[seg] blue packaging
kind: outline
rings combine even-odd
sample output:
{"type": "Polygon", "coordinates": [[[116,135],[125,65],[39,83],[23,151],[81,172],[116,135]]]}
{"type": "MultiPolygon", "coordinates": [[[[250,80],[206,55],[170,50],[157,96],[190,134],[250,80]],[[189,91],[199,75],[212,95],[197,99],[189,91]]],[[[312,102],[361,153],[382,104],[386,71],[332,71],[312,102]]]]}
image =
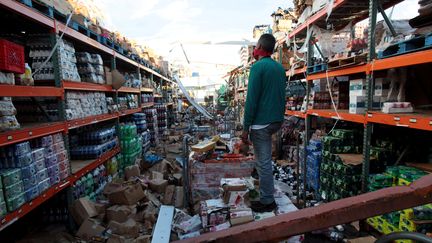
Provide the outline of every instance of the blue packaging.
{"type": "Polygon", "coordinates": [[[63,142],[63,137],[62,133],[58,133],[53,135],[52,134],[53,141],[54,143],[63,142]]]}
{"type": "Polygon", "coordinates": [[[44,158],[45,154],[45,149],[43,148],[37,148],[39,149],[34,149],[32,152],[32,156],[34,161],[38,161],[44,158]]]}
{"type": "Polygon", "coordinates": [[[22,181],[16,183],[5,187],[4,192],[4,194],[7,200],[8,199],[13,198],[20,194],[24,192],[24,186],[22,181]]]}
{"type": "Polygon", "coordinates": [[[23,154],[16,157],[15,158],[15,168],[21,168],[29,165],[33,163],[34,162],[33,160],[32,153],[26,153],[28,154],[23,154]]]}
{"type": "Polygon", "coordinates": [[[7,208],[9,212],[13,212],[14,211],[23,205],[26,201],[25,202],[25,197],[24,193],[21,193],[13,198],[7,199],[6,202],[7,208]]]}
{"type": "Polygon", "coordinates": [[[50,178],[46,178],[46,179],[40,182],[39,181],[38,188],[40,193],[42,193],[46,190],[50,188],[51,184],[50,183],[50,178]]]}
{"type": "Polygon", "coordinates": [[[67,152],[66,151],[63,151],[59,152],[56,154],[57,158],[57,162],[60,163],[58,162],[64,161],[68,159],[67,154],[67,152]]]}
{"type": "Polygon", "coordinates": [[[3,170],[0,172],[0,176],[2,180],[3,184],[4,187],[15,184],[16,183],[21,181],[21,170],[19,169],[6,169],[8,170],[3,170]]]}
{"type": "Polygon", "coordinates": [[[35,175],[37,170],[36,171],[36,166],[35,164],[31,164],[27,166],[21,168],[21,175],[23,179],[26,178],[28,178],[32,176],[33,175],[35,175]]]}
{"type": "Polygon", "coordinates": [[[49,145],[44,147],[45,155],[46,156],[50,156],[56,153],[54,146],[55,145],[49,145]]]}
{"type": "Polygon", "coordinates": [[[37,178],[39,182],[41,182],[47,179],[48,177],[49,179],[48,170],[46,169],[44,169],[40,171],[37,174],[37,178]]]}
{"type": "Polygon", "coordinates": [[[30,188],[25,191],[25,197],[26,201],[30,201],[37,197],[39,194],[39,188],[38,186],[34,186],[30,188]]]}
{"type": "Polygon", "coordinates": [[[14,155],[17,156],[29,153],[31,152],[31,149],[29,141],[26,141],[26,142],[15,144],[13,148],[14,152],[14,155]]]}
{"type": "Polygon", "coordinates": [[[48,174],[50,177],[57,176],[60,174],[60,170],[59,165],[54,165],[52,166],[47,168],[48,172],[48,174]]]}
{"type": "Polygon", "coordinates": [[[60,182],[61,180],[60,175],[54,175],[56,176],[51,176],[50,179],[50,184],[53,185],[54,185],[60,182]]]}
{"type": "Polygon", "coordinates": [[[47,168],[58,163],[57,155],[56,154],[52,154],[52,155],[46,157],[45,160],[45,165],[47,168]]]}
{"type": "Polygon", "coordinates": [[[42,137],[41,140],[41,144],[44,148],[45,147],[49,146],[53,144],[53,138],[50,134],[49,136],[42,137]]]}
{"type": "Polygon", "coordinates": [[[38,185],[39,182],[37,174],[32,175],[31,177],[23,179],[24,190],[28,190],[28,189],[38,185]]]}
{"type": "Polygon", "coordinates": [[[42,170],[46,168],[45,162],[45,158],[41,158],[43,159],[37,161],[34,163],[36,168],[36,171],[38,171],[42,170]]]}

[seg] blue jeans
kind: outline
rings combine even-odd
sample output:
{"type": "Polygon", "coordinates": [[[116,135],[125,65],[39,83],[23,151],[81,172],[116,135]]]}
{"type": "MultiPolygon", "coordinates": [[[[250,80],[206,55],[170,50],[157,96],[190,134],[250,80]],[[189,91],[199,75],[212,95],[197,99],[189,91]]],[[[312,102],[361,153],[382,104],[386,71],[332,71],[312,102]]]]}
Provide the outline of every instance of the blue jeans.
{"type": "Polygon", "coordinates": [[[256,168],[259,176],[260,200],[261,204],[271,204],[274,200],[274,184],[272,162],[272,135],[280,129],[282,123],[280,122],[270,124],[270,125],[265,128],[256,130],[252,129],[250,133],[250,138],[253,144],[256,163],[256,168]]]}

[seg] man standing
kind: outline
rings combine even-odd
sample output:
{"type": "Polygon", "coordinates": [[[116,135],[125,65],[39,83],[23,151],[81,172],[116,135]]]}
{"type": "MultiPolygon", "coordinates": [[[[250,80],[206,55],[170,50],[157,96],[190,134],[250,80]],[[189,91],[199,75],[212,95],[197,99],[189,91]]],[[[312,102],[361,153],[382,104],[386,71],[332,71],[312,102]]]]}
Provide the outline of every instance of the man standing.
{"type": "Polygon", "coordinates": [[[285,71],[281,64],[275,61],[270,57],[274,50],[276,39],[270,34],[263,34],[259,40],[253,54],[257,62],[251,67],[246,100],[244,119],[244,128],[242,136],[243,142],[247,143],[249,135],[253,145],[257,171],[260,183],[260,201],[253,204],[251,208],[256,212],[266,212],[274,210],[277,206],[273,198],[274,186],[272,160],[272,135],[279,130],[284,119],[284,115],[286,99],[285,97],[286,79],[285,71]]]}

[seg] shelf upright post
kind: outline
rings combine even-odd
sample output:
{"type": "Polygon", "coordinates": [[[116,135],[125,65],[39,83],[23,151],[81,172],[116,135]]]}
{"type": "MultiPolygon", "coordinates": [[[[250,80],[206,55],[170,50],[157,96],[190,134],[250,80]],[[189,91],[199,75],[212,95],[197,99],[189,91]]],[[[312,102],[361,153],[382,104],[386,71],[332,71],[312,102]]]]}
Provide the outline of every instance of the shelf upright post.
{"type": "MultiPolygon", "coordinates": [[[[363,147],[363,155],[362,178],[362,193],[367,191],[369,172],[370,162],[370,144],[373,127],[372,123],[367,123],[364,128],[363,147]]],[[[369,50],[367,58],[367,62],[370,63],[375,57],[375,32],[378,4],[377,0],[369,0],[369,21],[368,42],[368,46],[369,50]]],[[[372,108],[373,96],[373,73],[368,72],[366,76],[366,91],[367,89],[366,106],[367,110],[366,113],[372,108]]]]}
{"type": "MultiPolygon", "coordinates": [[[[140,81],[140,85],[141,83],[140,87],[142,86],[142,80],[140,68],[141,67],[137,66],[137,77],[140,81]]],[[[140,89],[140,93],[138,95],[138,107],[140,108],[142,107],[141,94],[141,89],[140,89]]]]}

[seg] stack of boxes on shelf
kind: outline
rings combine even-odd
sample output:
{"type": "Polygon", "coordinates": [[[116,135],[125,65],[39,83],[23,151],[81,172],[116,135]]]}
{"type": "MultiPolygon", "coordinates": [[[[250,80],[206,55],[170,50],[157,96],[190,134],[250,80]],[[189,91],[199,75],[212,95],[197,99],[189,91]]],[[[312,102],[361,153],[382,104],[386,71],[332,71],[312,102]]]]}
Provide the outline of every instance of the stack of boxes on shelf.
{"type": "Polygon", "coordinates": [[[11,130],[18,129],[20,128],[20,124],[16,118],[17,111],[12,101],[11,97],[0,97],[0,132],[11,130]]]}
{"type": "Polygon", "coordinates": [[[334,102],[337,109],[348,109],[348,81],[347,83],[348,77],[338,77],[338,79],[330,83],[330,87],[328,87],[326,80],[314,80],[314,85],[311,93],[309,99],[308,109],[333,109],[332,98],[334,102]],[[331,92],[332,97],[329,96],[331,92]]]}
{"type": "Polygon", "coordinates": [[[154,98],[152,94],[147,93],[143,93],[142,95],[141,93],[141,102],[142,104],[147,103],[154,102],[154,98]]]}
{"type": "Polygon", "coordinates": [[[144,111],[147,117],[146,119],[148,128],[150,131],[150,139],[152,146],[155,146],[160,143],[158,138],[159,132],[158,121],[157,110],[153,108],[148,108],[144,110],[144,111]]]}
{"type": "Polygon", "coordinates": [[[144,153],[149,149],[150,145],[150,133],[147,128],[146,115],[145,113],[134,113],[132,117],[135,124],[136,125],[138,134],[140,134],[142,138],[143,147],[143,151],[144,153]]]}
{"type": "Polygon", "coordinates": [[[316,192],[318,193],[319,191],[320,169],[320,166],[322,158],[322,144],[320,140],[314,140],[311,139],[308,146],[307,147],[306,151],[307,155],[306,160],[306,184],[316,192]]]}
{"type": "Polygon", "coordinates": [[[99,115],[108,113],[107,99],[104,92],[67,92],[66,107],[66,116],[67,120],[70,120],[82,118],[90,116],[99,115]]]}
{"type": "Polygon", "coordinates": [[[295,81],[291,82],[288,82],[288,84],[286,88],[286,94],[287,100],[286,109],[291,110],[300,110],[304,98],[306,94],[306,84],[304,84],[300,81],[295,81]]]}
{"type": "Polygon", "coordinates": [[[321,197],[327,201],[331,201],[356,195],[361,191],[361,168],[363,159],[361,153],[361,136],[358,135],[355,130],[339,129],[335,129],[327,136],[323,137],[322,144],[322,160],[320,172],[320,191],[321,197]],[[337,177],[333,176],[336,174],[338,175],[337,177]]]}
{"type": "Polygon", "coordinates": [[[134,94],[126,94],[126,96],[122,97],[118,97],[119,110],[123,110],[132,109],[138,108],[139,103],[138,102],[138,96],[134,94]]]}
{"type": "Polygon", "coordinates": [[[102,164],[92,171],[82,177],[76,181],[72,188],[73,196],[74,200],[87,196],[90,200],[95,201],[97,196],[102,192],[104,188],[108,181],[107,175],[107,171],[106,166],[102,164]]]}
{"type": "Polygon", "coordinates": [[[133,123],[124,124],[120,125],[120,136],[121,152],[123,156],[123,162],[120,167],[120,170],[123,171],[127,167],[135,164],[137,159],[141,156],[142,152],[143,140],[141,136],[138,136],[137,130],[137,126],[133,123]]]}
{"type": "Polygon", "coordinates": [[[155,107],[157,111],[158,125],[158,129],[159,135],[160,137],[167,128],[168,123],[167,114],[167,105],[165,104],[156,104],[155,107]]]}
{"type": "Polygon", "coordinates": [[[70,136],[70,141],[71,147],[70,152],[72,160],[80,160],[95,159],[101,157],[105,153],[109,151],[118,146],[118,139],[117,139],[115,127],[101,128],[102,129],[92,130],[93,128],[86,127],[78,130],[78,134],[70,136]]]}
{"type": "MultiPolygon", "coordinates": [[[[31,60],[31,66],[33,70],[34,76],[34,80],[53,80],[55,77],[53,64],[52,59],[43,66],[42,65],[46,60],[49,56],[53,46],[52,45],[48,37],[33,37],[26,43],[30,50],[29,56],[31,60]]],[[[58,39],[58,59],[60,67],[60,79],[64,80],[80,82],[81,80],[76,64],[77,60],[75,54],[75,50],[72,44],[67,41],[62,39],[58,39]]]]}
{"type": "MultiPolygon", "coordinates": [[[[366,110],[366,103],[367,95],[366,84],[367,80],[365,79],[353,79],[355,80],[350,80],[349,89],[349,113],[354,114],[365,114],[366,110]]],[[[380,109],[381,107],[381,103],[382,99],[381,96],[377,95],[377,90],[373,96],[372,109],[380,109]]],[[[382,90],[381,89],[381,94],[383,94],[382,90]]]]}
{"type": "Polygon", "coordinates": [[[104,70],[102,57],[98,54],[92,54],[85,52],[77,52],[76,55],[78,71],[82,81],[85,82],[99,84],[106,84],[105,74],[105,70],[104,70]]]}
{"type": "Polygon", "coordinates": [[[65,148],[62,134],[58,133],[40,138],[32,141],[32,147],[29,141],[5,147],[0,147],[0,189],[0,206],[0,217],[6,214],[5,207],[9,213],[14,211],[26,202],[35,198],[53,185],[54,185],[65,179],[69,176],[69,160],[65,148]]]}
{"type": "MultiPolygon", "coordinates": [[[[380,232],[384,234],[389,234],[395,232],[415,232],[426,233],[432,231],[432,204],[429,204],[390,213],[366,219],[367,223],[380,232]]],[[[388,166],[384,173],[370,175],[369,184],[368,186],[370,191],[373,191],[392,186],[400,186],[407,185],[429,173],[412,167],[404,166],[388,166]]],[[[402,243],[411,243],[414,241],[408,240],[396,241],[402,243]]]]}

